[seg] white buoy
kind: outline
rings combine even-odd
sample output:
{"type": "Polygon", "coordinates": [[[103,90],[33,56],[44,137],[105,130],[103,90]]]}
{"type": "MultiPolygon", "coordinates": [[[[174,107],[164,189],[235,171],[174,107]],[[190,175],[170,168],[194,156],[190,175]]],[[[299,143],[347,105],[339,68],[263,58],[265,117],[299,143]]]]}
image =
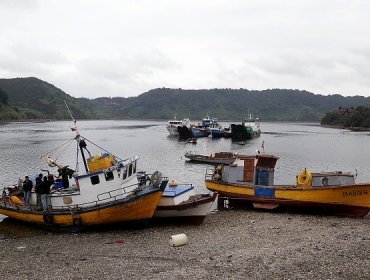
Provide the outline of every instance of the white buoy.
{"type": "Polygon", "coordinates": [[[188,242],[187,236],[184,234],[179,234],[175,235],[172,235],[169,240],[170,245],[174,247],[181,246],[187,244],[188,242]]]}

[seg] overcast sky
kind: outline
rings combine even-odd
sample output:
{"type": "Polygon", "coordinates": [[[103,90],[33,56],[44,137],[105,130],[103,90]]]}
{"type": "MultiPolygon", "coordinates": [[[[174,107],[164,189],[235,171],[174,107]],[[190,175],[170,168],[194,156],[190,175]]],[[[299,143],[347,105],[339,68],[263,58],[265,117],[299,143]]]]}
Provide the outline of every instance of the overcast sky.
{"type": "Polygon", "coordinates": [[[53,84],[72,96],[93,98],[101,96],[136,96],[153,88],[164,87],[191,89],[216,88],[239,88],[254,89],[283,88],[307,90],[317,94],[365,95],[370,97],[370,1],[302,0],[260,0],[256,1],[240,0],[134,0],[130,1],[84,0],[0,0],[0,78],[8,78],[33,76],[53,84]]]}

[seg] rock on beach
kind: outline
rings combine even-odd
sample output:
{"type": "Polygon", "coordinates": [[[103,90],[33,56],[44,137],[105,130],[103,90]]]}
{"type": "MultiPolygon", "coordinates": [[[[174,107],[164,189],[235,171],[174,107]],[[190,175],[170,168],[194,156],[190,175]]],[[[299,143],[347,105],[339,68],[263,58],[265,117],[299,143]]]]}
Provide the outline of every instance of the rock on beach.
{"type": "Polygon", "coordinates": [[[0,239],[1,257],[0,274],[2,279],[370,279],[370,237],[369,232],[370,216],[359,219],[301,214],[240,210],[222,210],[209,215],[201,226],[181,225],[153,225],[144,229],[134,229],[112,228],[103,230],[92,230],[76,234],[52,233],[12,221],[6,221],[6,226],[0,224],[0,233],[4,233],[0,239]],[[180,233],[187,234],[188,244],[178,247],[170,247],[169,236],[180,233]]]}

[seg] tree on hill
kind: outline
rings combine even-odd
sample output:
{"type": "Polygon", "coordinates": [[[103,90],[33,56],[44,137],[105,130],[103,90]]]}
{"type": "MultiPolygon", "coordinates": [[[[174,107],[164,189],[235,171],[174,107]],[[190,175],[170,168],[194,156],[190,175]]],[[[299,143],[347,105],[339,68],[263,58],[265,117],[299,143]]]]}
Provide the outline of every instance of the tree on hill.
{"type": "Polygon", "coordinates": [[[327,113],[323,119],[321,120],[321,124],[326,125],[338,126],[346,128],[362,128],[366,129],[370,128],[370,107],[359,106],[355,109],[351,108],[346,108],[340,107],[337,109],[327,113]]]}
{"type": "Polygon", "coordinates": [[[8,98],[9,98],[7,93],[2,89],[0,87],[0,104],[6,104],[7,106],[8,102],[8,98]]]}

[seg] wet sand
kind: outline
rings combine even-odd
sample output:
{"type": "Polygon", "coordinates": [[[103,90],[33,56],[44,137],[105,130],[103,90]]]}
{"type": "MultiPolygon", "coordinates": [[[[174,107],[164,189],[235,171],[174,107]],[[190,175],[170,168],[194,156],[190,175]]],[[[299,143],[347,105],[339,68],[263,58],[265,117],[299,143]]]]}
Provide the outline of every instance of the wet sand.
{"type": "MultiPolygon", "coordinates": [[[[22,225],[14,225],[14,232],[6,233],[0,240],[1,255],[0,264],[0,279],[191,279],[370,279],[370,217],[357,219],[303,214],[279,213],[239,210],[223,210],[209,215],[201,226],[179,225],[158,225],[138,230],[116,229],[93,231],[75,234],[50,233],[22,225]],[[170,247],[169,236],[180,233],[186,233],[189,243],[180,247],[170,247]],[[20,230],[22,234],[16,232],[20,230]]],[[[13,223],[7,221],[7,228],[13,223]]],[[[5,232],[4,226],[0,231],[5,232]]]]}

